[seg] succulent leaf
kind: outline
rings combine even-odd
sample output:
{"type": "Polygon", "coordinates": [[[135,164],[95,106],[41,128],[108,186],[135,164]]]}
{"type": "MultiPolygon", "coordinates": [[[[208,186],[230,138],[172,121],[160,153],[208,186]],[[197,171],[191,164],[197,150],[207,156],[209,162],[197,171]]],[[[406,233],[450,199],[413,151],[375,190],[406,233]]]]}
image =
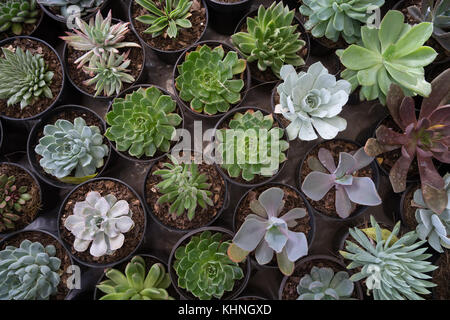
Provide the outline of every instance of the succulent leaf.
{"type": "Polygon", "coordinates": [[[71,17],[80,14],[82,17],[92,12],[94,12],[102,5],[105,0],[38,0],[41,5],[52,7],[60,7],[60,13],[63,17],[67,19],[71,17]]]}
{"type": "Polygon", "coordinates": [[[24,25],[29,24],[35,24],[37,21],[40,13],[38,5],[36,0],[7,0],[0,2],[0,32],[6,32],[10,31],[17,36],[22,34],[24,25]]]}
{"type": "Polygon", "coordinates": [[[32,199],[32,197],[28,192],[27,194],[28,188],[27,186],[20,186],[16,185],[16,176],[8,176],[3,173],[0,177],[0,232],[15,228],[15,221],[19,220],[22,212],[22,209],[26,202],[32,199]]]}

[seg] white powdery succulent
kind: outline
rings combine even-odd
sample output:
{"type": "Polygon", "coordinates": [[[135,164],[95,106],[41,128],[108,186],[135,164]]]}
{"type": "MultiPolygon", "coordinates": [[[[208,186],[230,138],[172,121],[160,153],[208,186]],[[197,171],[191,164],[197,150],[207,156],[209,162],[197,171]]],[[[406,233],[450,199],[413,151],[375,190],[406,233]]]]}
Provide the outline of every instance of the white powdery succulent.
{"type": "Polygon", "coordinates": [[[338,133],[346,129],[347,123],[345,119],[338,116],[341,112],[343,107],[348,101],[349,95],[351,91],[351,84],[345,80],[336,81],[335,76],[329,74],[327,69],[319,62],[311,65],[307,72],[297,73],[292,65],[286,65],[281,68],[280,76],[285,81],[279,85],[277,89],[280,96],[280,104],[276,105],[275,109],[275,113],[280,114],[291,122],[286,129],[290,141],[298,138],[305,141],[311,141],[318,138],[316,131],[323,138],[328,140],[335,138],[338,133]]]}
{"type": "Polygon", "coordinates": [[[77,202],[74,207],[73,214],[66,219],[64,226],[75,236],[74,249],[79,252],[85,252],[91,243],[90,254],[95,257],[100,257],[106,254],[112,254],[116,250],[122,247],[125,238],[123,234],[129,231],[134,227],[134,223],[131,218],[132,212],[127,201],[123,200],[118,200],[114,195],[110,194],[102,197],[99,192],[92,191],[87,194],[85,201],[77,202]]]}

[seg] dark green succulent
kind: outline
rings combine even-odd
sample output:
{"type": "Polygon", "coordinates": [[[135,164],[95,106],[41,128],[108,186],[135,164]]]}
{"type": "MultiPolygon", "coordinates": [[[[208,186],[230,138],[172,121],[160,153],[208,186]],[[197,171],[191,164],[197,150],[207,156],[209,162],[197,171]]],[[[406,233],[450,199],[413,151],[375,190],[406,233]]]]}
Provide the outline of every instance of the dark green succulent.
{"type": "Polygon", "coordinates": [[[36,0],[3,0],[0,4],[0,32],[5,32],[11,30],[13,34],[18,35],[22,35],[24,24],[34,24],[37,22],[39,14],[39,8],[37,4],[36,0]]]}
{"type": "Polygon", "coordinates": [[[15,229],[15,221],[19,220],[22,212],[23,207],[22,206],[26,204],[27,201],[31,200],[31,196],[28,192],[27,194],[28,186],[18,186],[15,184],[16,180],[15,176],[8,176],[3,173],[0,177],[0,232],[10,229],[15,229]]]}

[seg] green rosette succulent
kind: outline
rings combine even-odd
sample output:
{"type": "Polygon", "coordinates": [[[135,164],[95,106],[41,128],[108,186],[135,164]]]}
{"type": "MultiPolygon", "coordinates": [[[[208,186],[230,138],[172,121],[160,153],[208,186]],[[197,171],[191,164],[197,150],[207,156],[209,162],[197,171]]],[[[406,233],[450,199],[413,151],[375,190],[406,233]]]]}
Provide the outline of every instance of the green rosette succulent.
{"type": "Polygon", "coordinates": [[[75,16],[79,15],[83,16],[95,11],[99,7],[102,5],[105,0],[39,0],[39,4],[51,7],[60,7],[60,14],[66,19],[72,17],[70,16],[75,16]]]}
{"type": "Polygon", "coordinates": [[[228,111],[231,105],[236,104],[241,100],[241,92],[244,87],[244,79],[236,79],[236,75],[242,74],[246,68],[246,61],[243,59],[239,59],[237,53],[233,51],[229,51],[226,55],[222,45],[218,46],[213,49],[207,45],[197,46],[195,51],[187,53],[185,60],[182,64],[178,66],[179,75],[176,79],[176,87],[182,100],[189,103],[192,110],[199,113],[203,112],[209,115],[228,111]]]}
{"type": "Polygon", "coordinates": [[[18,186],[15,184],[16,180],[16,176],[8,176],[3,173],[0,177],[0,232],[10,229],[10,230],[15,228],[15,221],[18,221],[22,212],[22,206],[26,204],[27,201],[31,200],[31,196],[28,192],[27,194],[28,186],[18,186]]]}
{"type": "Polygon", "coordinates": [[[34,24],[37,22],[39,14],[39,8],[37,4],[36,0],[5,0],[0,3],[0,32],[6,32],[10,30],[13,34],[18,35],[22,35],[24,24],[34,24]]]}

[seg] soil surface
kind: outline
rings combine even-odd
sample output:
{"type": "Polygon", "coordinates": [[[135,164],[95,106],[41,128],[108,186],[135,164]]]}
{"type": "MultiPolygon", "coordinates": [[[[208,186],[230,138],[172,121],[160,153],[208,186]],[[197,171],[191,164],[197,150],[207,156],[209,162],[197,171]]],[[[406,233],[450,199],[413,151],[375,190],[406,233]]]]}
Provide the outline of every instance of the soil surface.
{"type": "Polygon", "coordinates": [[[433,290],[434,294],[434,298],[440,300],[450,300],[450,254],[449,250],[445,250],[445,251],[440,257],[437,263],[438,269],[435,270],[433,274],[433,278],[432,282],[438,285],[433,290]]]}

